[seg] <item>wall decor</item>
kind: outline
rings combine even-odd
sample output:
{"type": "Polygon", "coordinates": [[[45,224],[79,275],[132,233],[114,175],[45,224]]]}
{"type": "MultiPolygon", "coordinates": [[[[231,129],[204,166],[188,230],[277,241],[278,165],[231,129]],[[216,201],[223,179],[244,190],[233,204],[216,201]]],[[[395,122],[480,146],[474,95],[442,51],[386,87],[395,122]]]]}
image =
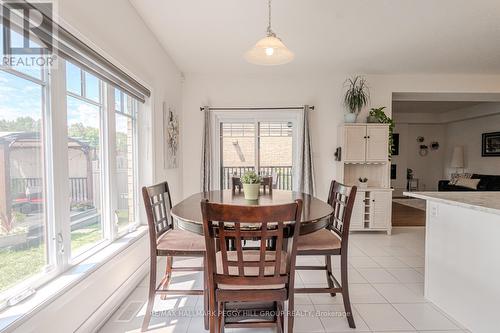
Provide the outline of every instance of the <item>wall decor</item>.
{"type": "Polygon", "coordinates": [[[432,142],[431,141],[430,148],[431,146],[431,150],[438,150],[440,146],[439,142],[434,142],[436,141],[432,142]]]}
{"type": "Polygon", "coordinates": [[[392,151],[392,156],[397,156],[399,155],[400,137],[399,133],[393,133],[392,136],[392,144],[393,142],[392,151]]]}
{"type": "Polygon", "coordinates": [[[423,157],[427,156],[428,154],[428,146],[424,144],[422,145],[420,145],[419,150],[419,155],[423,157]]]}
{"type": "Polygon", "coordinates": [[[166,102],[163,105],[163,123],[165,143],[164,160],[164,168],[169,169],[178,168],[178,161],[177,156],[179,141],[179,128],[178,117],[174,112],[171,107],[166,108],[166,102]]]}
{"type": "Polygon", "coordinates": [[[489,133],[483,133],[482,136],[482,156],[485,157],[499,157],[500,155],[500,132],[493,132],[489,133]]]}
{"type": "Polygon", "coordinates": [[[425,139],[423,136],[419,136],[416,138],[417,142],[422,143],[423,143],[425,139]]]}

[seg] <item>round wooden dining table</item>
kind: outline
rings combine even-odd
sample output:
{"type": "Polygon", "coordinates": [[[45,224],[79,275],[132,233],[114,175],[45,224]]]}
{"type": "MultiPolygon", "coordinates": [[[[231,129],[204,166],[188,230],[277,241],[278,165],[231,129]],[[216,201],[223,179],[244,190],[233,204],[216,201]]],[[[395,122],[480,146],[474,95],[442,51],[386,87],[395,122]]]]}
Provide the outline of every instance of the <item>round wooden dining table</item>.
{"type": "Polygon", "coordinates": [[[331,206],[325,202],[309,194],[297,192],[278,190],[274,190],[270,193],[261,193],[258,200],[252,201],[246,200],[243,193],[235,192],[231,190],[216,190],[218,191],[201,192],[190,196],[172,207],[171,213],[173,217],[177,219],[178,226],[182,229],[203,235],[202,217],[200,201],[207,199],[211,202],[216,203],[232,205],[260,206],[268,206],[284,204],[293,202],[297,199],[301,199],[303,203],[300,234],[304,235],[325,228],[331,215],[333,214],[333,210],[331,206]]]}

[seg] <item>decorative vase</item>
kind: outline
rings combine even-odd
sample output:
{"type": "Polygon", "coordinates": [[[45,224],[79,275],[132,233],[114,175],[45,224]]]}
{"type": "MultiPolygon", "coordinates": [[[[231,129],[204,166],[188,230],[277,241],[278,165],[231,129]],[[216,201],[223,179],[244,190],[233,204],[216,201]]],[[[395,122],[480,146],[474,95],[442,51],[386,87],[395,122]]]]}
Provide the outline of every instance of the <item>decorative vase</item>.
{"type": "Polygon", "coordinates": [[[244,196],[246,200],[257,200],[259,196],[260,184],[243,184],[243,186],[244,196]]]}
{"type": "Polygon", "coordinates": [[[366,189],[368,187],[368,183],[366,182],[358,182],[358,187],[361,189],[366,189]]]}
{"type": "Polygon", "coordinates": [[[368,116],[367,119],[367,123],[379,123],[378,117],[377,119],[375,116],[368,116]]]}
{"type": "Polygon", "coordinates": [[[349,113],[351,112],[347,113],[344,116],[345,123],[355,123],[357,118],[357,114],[355,113],[349,113]]]}

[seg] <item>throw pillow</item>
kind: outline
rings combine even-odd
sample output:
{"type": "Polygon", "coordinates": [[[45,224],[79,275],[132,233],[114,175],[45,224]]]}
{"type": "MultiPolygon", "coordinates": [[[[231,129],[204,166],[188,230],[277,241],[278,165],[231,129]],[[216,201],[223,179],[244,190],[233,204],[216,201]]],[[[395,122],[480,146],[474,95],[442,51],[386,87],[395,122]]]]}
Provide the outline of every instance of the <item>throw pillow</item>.
{"type": "Polygon", "coordinates": [[[480,181],[480,179],[473,179],[459,178],[456,183],[456,186],[460,186],[476,190],[480,181]]]}
{"type": "Polygon", "coordinates": [[[473,174],[471,173],[464,173],[460,174],[456,173],[452,173],[454,174],[451,174],[451,181],[450,179],[449,185],[457,185],[457,182],[460,178],[465,179],[469,179],[471,178],[473,174]]]}

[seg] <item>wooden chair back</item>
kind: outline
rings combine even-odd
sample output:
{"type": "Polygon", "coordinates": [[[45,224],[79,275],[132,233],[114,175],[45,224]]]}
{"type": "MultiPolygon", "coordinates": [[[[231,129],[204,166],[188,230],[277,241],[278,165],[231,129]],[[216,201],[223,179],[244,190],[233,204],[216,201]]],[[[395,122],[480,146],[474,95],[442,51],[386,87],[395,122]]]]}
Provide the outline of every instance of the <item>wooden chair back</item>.
{"type": "Polygon", "coordinates": [[[334,211],[329,223],[328,228],[337,234],[341,239],[343,244],[347,244],[347,240],[349,235],[350,222],[357,191],[357,187],[355,186],[350,187],[337,182],[333,180],[331,183],[327,202],[331,205],[334,211]]]}
{"type": "Polygon", "coordinates": [[[280,284],[293,285],[298,236],[300,231],[300,220],[302,208],[302,201],[297,199],[294,203],[272,206],[240,206],[211,203],[204,199],[201,204],[204,231],[207,253],[207,271],[214,285],[222,284],[255,286],[262,285],[276,285],[280,284]],[[243,249],[244,240],[251,240],[260,243],[259,250],[249,250],[243,249]],[[219,271],[217,271],[217,248],[216,244],[220,244],[219,271]],[[236,251],[229,251],[227,245],[229,241],[234,244],[236,251]],[[274,240],[275,248],[271,250],[267,245],[270,239],[274,240]],[[283,258],[286,264],[282,266],[283,258]]]}
{"type": "Polygon", "coordinates": [[[233,176],[232,179],[232,192],[235,194],[237,187],[240,194],[242,190],[242,184],[240,179],[241,178],[237,176],[233,176]]]}
{"type": "Polygon", "coordinates": [[[264,176],[263,175],[261,184],[263,187],[263,193],[266,193],[266,188],[268,188],[270,194],[272,194],[273,181],[273,177],[271,176],[264,176]]]}
{"type": "Polygon", "coordinates": [[[142,188],[143,199],[146,210],[147,218],[151,242],[154,240],[155,244],[157,239],[164,233],[173,228],[173,218],[171,214],[171,210],[172,206],[170,190],[167,181],[151,186],[142,188]]]}

